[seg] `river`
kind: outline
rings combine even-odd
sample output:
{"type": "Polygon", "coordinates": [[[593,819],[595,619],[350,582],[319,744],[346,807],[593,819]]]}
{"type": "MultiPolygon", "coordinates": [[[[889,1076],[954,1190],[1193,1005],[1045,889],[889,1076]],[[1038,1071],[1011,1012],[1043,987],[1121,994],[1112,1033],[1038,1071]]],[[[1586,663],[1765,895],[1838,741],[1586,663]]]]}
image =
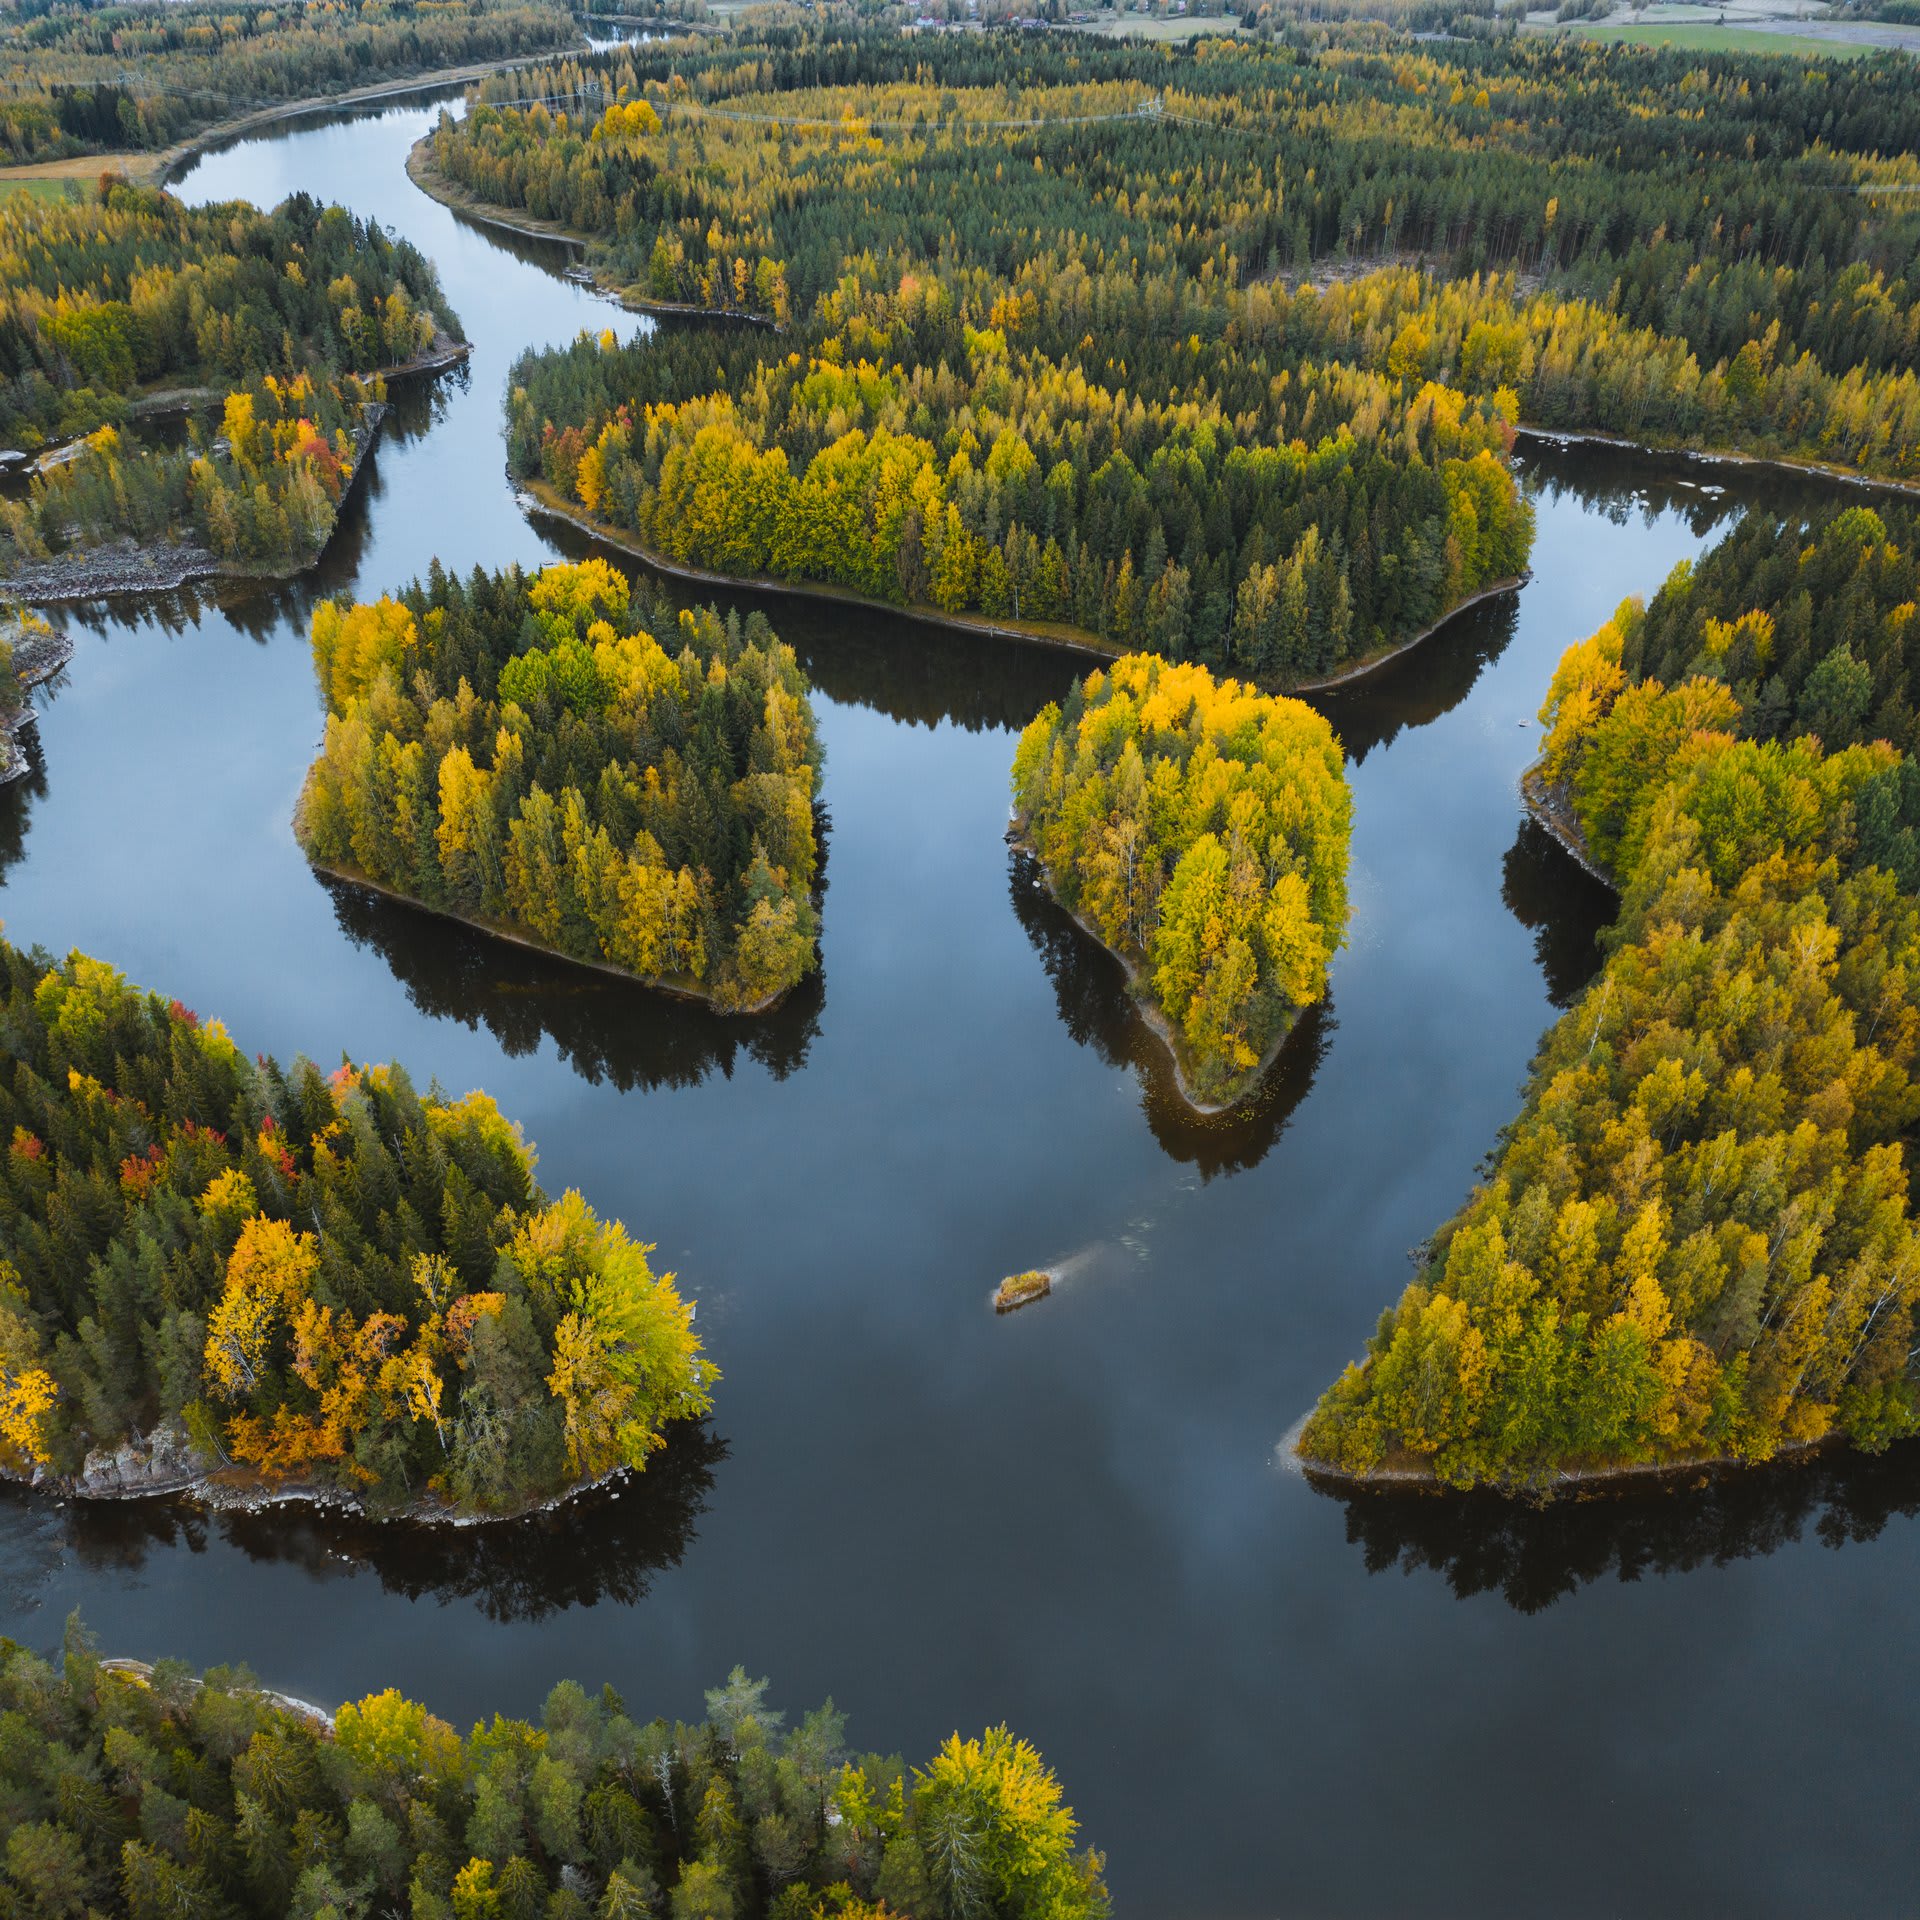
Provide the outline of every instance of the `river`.
{"type": "Polygon", "coordinates": [[[698,1716],[702,1692],[740,1662],[792,1713],[831,1693],[860,1744],[923,1759],[949,1731],[1008,1721],[1056,1766],[1128,1916],[1885,1912],[1911,1904],[1912,1700],[1920,1674],[1901,1599],[1920,1587],[1920,1461],[1913,1452],[1683,1494],[1560,1508],[1325,1498],[1276,1462],[1276,1444],[1405,1283],[1408,1250],[1457,1205],[1505,1120],[1540,1032],[1590,974],[1611,901],[1524,821],[1515,788],[1558,653],[1748,508],[1790,501],[1801,482],[1591,449],[1523,453],[1540,514],[1532,583],[1324,705],[1354,758],[1353,927],[1324,1013],[1305,1024],[1252,1115],[1204,1126],[1184,1117],[1122,1000],[1118,970],[1055,912],[1002,844],[1015,733],[1076,671],[1068,657],[806,602],[765,602],[816,681],[829,816],[822,976],[770,1021],[732,1023],[316,881],[293,845],[288,817],[320,725],[304,623],[317,592],[379,593],[428,567],[539,561],[562,549],[521,514],[503,474],[500,399],[522,346],[647,325],[561,279],[557,248],[505,244],[420,195],[401,163],[435,110],[418,103],[302,122],[202,159],[180,189],[194,200],[306,190],[378,217],[427,250],[475,343],[469,368],[406,396],[322,568],[296,587],[77,610],[70,682],[43,705],[33,780],[0,797],[0,912],[14,941],[87,949],[281,1056],[396,1058],[453,1090],[484,1085],[539,1145],[543,1180],[624,1219],[699,1300],[699,1328],[724,1373],[715,1420],[622,1494],[521,1526],[426,1534],[287,1513],[209,1518],[170,1504],[72,1512],[17,1496],[0,1502],[0,1631],[47,1644],[77,1606],[110,1653],[247,1661],[268,1685],[327,1704],[393,1683],[452,1718],[534,1710],[558,1678],[614,1682],[636,1712],[698,1716]],[[987,1301],[1003,1273],[1066,1260],[1054,1297],[1005,1319],[987,1301]]]}

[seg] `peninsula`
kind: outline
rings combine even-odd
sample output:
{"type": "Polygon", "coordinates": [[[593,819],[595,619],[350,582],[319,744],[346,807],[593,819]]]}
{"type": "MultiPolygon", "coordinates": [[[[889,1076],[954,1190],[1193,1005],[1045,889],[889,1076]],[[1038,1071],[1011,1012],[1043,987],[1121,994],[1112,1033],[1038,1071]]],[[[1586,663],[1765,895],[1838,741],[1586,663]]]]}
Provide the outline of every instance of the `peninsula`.
{"type": "Polygon", "coordinates": [[[243,1055],[218,1022],[130,986],[109,967],[77,953],[60,965],[0,941],[0,1006],[10,1038],[0,1077],[0,1474],[73,1497],[185,1491],[212,1500],[299,1495],[423,1519],[482,1518],[549,1503],[615,1473],[642,1470],[668,1424],[705,1415],[717,1376],[692,1331],[692,1310],[618,1222],[600,1221],[576,1191],[551,1202],[534,1180],[531,1149],[483,1093],[420,1096],[398,1065],[320,1069],[243,1055]]]}
{"type": "Polygon", "coordinates": [[[1549,1034],[1484,1182],[1422,1252],[1420,1273],[1303,1426],[1297,1451],[1310,1470],[1362,1485],[1477,1485],[1535,1492],[1637,1483],[1681,1469],[1758,1462],[1841,1440],[1873,1451],[1920,1429],[1920,1392],[1910,1363],[1920,1290],[1920,1241],[1901,1147],[1920,1095],[1920,729],[1914,720],[1920,513],[1852,507],[1803,520],[1753,516],[1643,605],[1634,600],[1562,658],[1541,714],[1548,738],[1527,790],[1552,831],[1621,890],[1622,908],[1600,976],[1549,1034]]]}

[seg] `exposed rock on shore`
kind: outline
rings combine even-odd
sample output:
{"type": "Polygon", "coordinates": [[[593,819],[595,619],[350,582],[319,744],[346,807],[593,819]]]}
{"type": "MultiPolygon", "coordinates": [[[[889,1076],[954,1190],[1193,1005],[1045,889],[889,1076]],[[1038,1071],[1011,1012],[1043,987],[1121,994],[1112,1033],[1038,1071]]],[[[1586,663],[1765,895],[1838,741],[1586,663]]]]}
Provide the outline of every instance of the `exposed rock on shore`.
{"type": "MultiPolygon", "coordinates": [[[[195,579],[216,576],[270,579],[290,578],[318,561],[360,476],[389,408],[382,402],[369,402],[351,436],[354,448],[352,475],[325,536],[312,552],[292,557],[286,563],[252,568],[222,559],[193,541],[168,540],[144,547],[128,536],[17,563],[0,585],[10,596],[36,603],[91,599],[120,594],[168,592],[195,579]]],[[[435,371],[464,357],[466,347],[452,342],[410,370],[435,371]]]]}
{"type": "Polygon", "coordinates": [[[19,564],[4,582],[9,592],[35,602],[87,599],[123,593],[166,591],[222,571],[222,564],[209,550],[195,544],[176,541],[145,548],[127,536],[96,546],[80,548],[19,564]]]}
{"type": "Polygon", "coordinates": [[[1564,784],[1548,781],[1537,762],[1521,776],[1522,799],[1531,815],[1587,873],[1618,892],[1618,883],[1593,853],[1564,784]]]}
{"type": "Polygon", "coordinates": [[[321,1481],[279,1480],[218,1459],[199,1449],[179,1426],[163,1424],[144,1437],[132,1433],[118,1448],[90,1451],[77,1475],[64,1475],[39,1466],[29,1476],[0,1466],[0,1482],[12,1482],[57,1499],[77,1501],[121,1501],[179,1496],[217,1512],[259,1512],[276,1506],[302,1505],[383,1520],[467,1527],[523,1518],[532,1513],[555,1510],[588,1493],[620,1483],[629,1471],[619,1467],[512,1510],[470,1511],[429,1493],[398,1507],[372,1507],[353,1489],[321,1481]]]}
{"type": "Polygon", "coordinates": [[[69,1483],[38,1483],[76,1498],[107,1499],[134,1498],[183,1491],[206,1477],[218,1463],[194,1447],[182,1430],[162,1424],[143,1440],[136,1434],[114,1452],[99,1450],[88,1454],[80,1474],[69,1483]]]}
{"type": "MultiPolygon", "coordinates": [[[[53,679],[71,660],[74,644],[63,631],[0,613],[0,643],[10,650],[14,674],[23,694],[53,679]]],[[[0,787],[27,772],[28,762],[17,736],[35,721],[33,708],[24,702],[10,715],[0,714],[0,787]]]]}

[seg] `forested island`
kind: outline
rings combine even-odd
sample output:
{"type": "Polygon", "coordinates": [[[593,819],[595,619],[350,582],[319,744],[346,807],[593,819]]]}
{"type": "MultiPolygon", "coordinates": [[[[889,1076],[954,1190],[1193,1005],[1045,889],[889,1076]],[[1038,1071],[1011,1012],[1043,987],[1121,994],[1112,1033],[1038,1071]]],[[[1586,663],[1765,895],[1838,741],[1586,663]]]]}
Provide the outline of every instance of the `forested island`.
{"type": "Polygon", "coordinates": [[[1852,508],[1808,522],[1751,517],[1695,566],[1681,565],[1648,607],[1633,601],[1562,660],[1541,716],[1550,731],[1530,791],[1551,824],[1619,884],[1622,908],[1601,974],[1548,1036],[1485,1182],[1421,1254],[1419,1275],[1305,1425],[1298,1449],[1308,1464],[1351,1476],[1534,1488],[1706,1460],[1757,1461],[1834,1436],[1873,1450],[1920,1429],[1914,1334],[1920,1255],[1904,1149],[1920,1111],[1920,725],[1920,590],[1914,510],[1852,508]]]}
{"type": "Polygon", "coordinates": [[[399,1066],[320,1068],[243,1055],[218,1022],[130,986],[107,965],[77,953],[61,964],[0,942],[0,1031],[0,1474],[74,1494],[295,1492],[429,1518],[513,1513],[615,1472],[642,1469],[669,1424],[706,1413],[716,1375],[692,1330],[691,1310],[620,1223],[600,1220],[576,1191],[550,1202],[534,1179],[532,1149],[484,1094],[418,1093],[399,1066]]]}
{"type": "Polygon", "coordinates": [[[621,1920],[670,1912],[676,1920],[1101,1920],[1110,1910],[1098,1853],[1076,1850],[1077,1822],[1041,1755],[1002,1726],[971,1740],[953,1735],[923,1768],[846,1747],[846,1718],[828,1702],[791,1727],[740,1667],[706,1696],[704,1722],[637,1721],[612,1687],[554,1686],[536,1723],[497,1714],[466,1735],[392,1688],[327,1713],[263,1689],[243,1667],[196,1674],[182,1661],[103,1660],[77,1619],[69,1622],[57,1662],[0,1639],[0,1821],[7,1833],[0,1901],[5,1914],[325,1916],[406,1912],[421,1920],[621,1920]]]}
{"type": "Polygon", "coordinates": [[[33,599],[79,596],[116,587],[165,586],[210,572],[274,574],[297,571],[318,556],[384,412],[385,376],[449,365],[465,351],[429,261],[373,224],[300,194],[268,214],[242,203],[191,209],[166,192],[108,182],[88,201],[0,200],[0,440],[25,453],[60,445],[40,459],[25,497],[0,498],[0,582],[33,599]],[[146,445],[136,422],[157,409],[190,415],[183,444],[146,445]]]}
{"type": "Polygon", "coordinates": [[[458,581],[439,570],[396,600],[315,609],[312,650],[328,712],[325,742],[302,791],[295,828],[308,857],[323,871],[376,884],[484,929],[706,1000],[724,1011],[764,1011],[817,965],[815,804],[821,763],[806,679],[761,614],[674,611],[664,599],[633,599],[625,576],[598,559],[458,581]]]}
{"type": "Polygon", "coordinates": [[[561,111],[480,104],[462,121],[443,120],[419,177],[432,191],[561,218],[602,240],[594,260],[640,304],[763,318],[775,328],[679,324],[630,349],[592,341],[522,359],[509,394],[509,459],[533,490],[669,563],[740,579],[807,583],[965,623],[1190,658],[1283,684],[1314,678],[1405,641],[1469,598],[1524,571],[1532,520],[1505,464],[1513,414],[1498,395],[1466,396],[1424,350],[1360,366],[1343,339],[1290,324],[1286,289],[1252,284],[1234,257],[1230,192],[1199,187],[1215,142],[1181,118],[1151,115],[1148,88],[1090,51],[1097,78],[1072,80],[1043,47],[1030,81],[1017,42],[973,42],[964,56],[927,42],[929,70],[901,64],[901,43],[878,37],[762,48],[749,68],[732,45],[660,61],[542,69],[540,87],[561,111]],[[821,69],[845,71],[851,85],[816,85],[821,69]]]}
{"type": "Polygon", "coordinates": [[[250,111],[447,68],[560,50],[579,41],[567,9],[535,0],[329,0],[292,6],[187,0],[161,7],[76,0],[35,0],[0,19],[0,165],[159,148],[250,111]]]}
{"type": "Polygon", "coordinates": [[[1516,427],[1558,428],[1823,464],[1910,482],[1920,474],[1920,389],[1912,369],[1920,224],[1897,154],[1905,115],[1902,64],[1623,58],[1568,37],[1384,43],[1364,34],[1169,47],[1034,34],[906,38],[845,28],[621,50],[481,87],[475,108],[424,144],[416,177],[454,203],[561,227],[588,240],[590,268],[634,304],[760,319],[761,328],[692,324],[624,349],[589,340],[522,359],[509,394],[510,461],[533,491],[668,563],[725,576],[815,585],[952,619],[1191,659],[1285,687],[1381,656],[1526,567],[1532,519],[1503,458],[1516,427]]]}
{"type": "Polygon", "coordinates": [[[1211,1111],[1250,1094],[1298,1015],[1325,994],[1328,962],[1345,939],[1351,804],[1340,746],[1324,718],[1301,702],[1214,679],[1204,668],[1135,654],[1085,678],[1062,704],[1044,708],[1021,736],[1012,771],[1016,837],[1037,856],[1056,898],[1119,957],[1152,1024],[1173,1051],[1180,1090],[1189,1102],[1211,1111]]]}

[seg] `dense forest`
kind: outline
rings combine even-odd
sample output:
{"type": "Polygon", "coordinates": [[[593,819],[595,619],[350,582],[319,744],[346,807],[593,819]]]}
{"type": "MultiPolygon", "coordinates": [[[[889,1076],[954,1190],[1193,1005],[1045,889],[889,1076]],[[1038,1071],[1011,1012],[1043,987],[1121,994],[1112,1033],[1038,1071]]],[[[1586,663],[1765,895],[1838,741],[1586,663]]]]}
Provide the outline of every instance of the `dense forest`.
{"type": "Polygon", "coordinates": [[[672,332],[623,349],[589,339],[518,363],[509,395],[509,453],[515,470],[670,559],[738,576],[820,581],[894,603],[1099,635],[1117,651],[1140,648],[1289,683],[1327,672],[1429,625],[1467,595],[1523,570],[1532,518],[1502,459],[1511,436],[1500,409],[1415,378],[1415,388],[1350,367],[1165,345],[1178,381],[1150,406],[1121,379],[1090,379],[1082,353],[1017,352],[1003,328],[975,329],[940,280],[907,274],[893,290],[848,280],[823,308],[809,354],[759,359],[699,332],[672,332]],[[731,359],[739,381],[700,392],[700,371],[731,359]]]}
{"type": "Polygon", "coordinates": [[[25,450],[128,420],[129,403],[156,391],[225,390],[269,371],[283,378],[324,367],[363,375],[399,369],[458,329],[430,261],[379,225],[299,193],[267,213],[242,202],[193,208],[163,191],[106,181],[92,198],[59,202],[0,197],[0,442],[25,450]]]}
{"type": "Polygon", "coordinates": [[[392,1688],[323,1715],[262,1689],[247,1671],[102,1660],[79,1622],[70,1620],[57,1662],[0,1640],[0,1825],[8,1831],[0,1911],[9,1920],[55,1914],[332,1917],[408,1912],[419,1920],[619,1920],[669,1912],[677,1920],[1097,1920],[1109,1911],[1099,1855],[1074,1849],[1077,1824],[1042,1756],[1002,1726],[972,1740],[953,1735],[923,1769],[845,1747],[845,1717],[828,1702],[791,1727],[740,1667],[705,1697],[705,1722],[635,1721],[617,1692],[562,1681],[547,1697],[537,1724],[496,1714],[466,1736],[392,1688]]]}
{"type": "Polygon", "coordinates": [[[1512,269],[1684,345],[1706,371],[1754,346],[1744,374],[1811,356],[1834,375],[1910,371],[1920,304],[1915,108],[1909,63],[1897,57],[1826,61],[1609,47],[1572,36],[1409,42],[1360,32],[1300,45],[1210,39],[1188,49],[1074,36],[903,37],[791,31],[711,45],[668,41],[483,83],[477,112],[436,136],[435,159],[465,189],[599,236],[606,264],[625,285],[717,306],[752,305],[765,267],[800,316],[842,280],[855,242],[887,270],[972,268],[1057,300],[1110,272],[1151,285],[1171,335],[1216,333],[1231,291],[1398,261],[1427,264],[1449,280],[1512,269]]]}
{"type": "Polygon", "coordinates": [[[579,39],[565,8],[533,0],[300,0],[293,5],[193,0],[160,6],[79,0],[22,0],[0,17],[0,164],[126,149],[153,149],[257,108],[454,66],[564,49],[579,39]]]}
{"type": "Polygon", "coordinates": [[[419,1095],[399,1066],[319,1068],[244,1056],[218,1022],[131,987],[105,964],[76,954],[60,965],[0,942],[0,1138],[0,1466],[13,1475],[79,1476],[88,1454],[138,1441],[209,1471],[226,1466],[418,1510],[511,1511],[617,1469],[642,1469],[668,1423],[704,1414],[715,1376],[692,1331],[690,1309],[618,1222],[601,1222],[574,1191],[551,1203],[533,1179],[534,1153],[483,1093],[419,1095]]]}
{"type": "Polygon", "coordinates": [[[508,403],[514,471],[676,563],[823,583],[928,610],[1067,628],[1286,685],[1416,634],[1473,592],[1523,569],[1532,526],[1502,458],[1518,423],[1811,459],[1897,477],[1920,475],[1920,288],[1910,281],[1920,228],[1903,151],[1920,133],[1900,72],[1872,61],[1837,72],[1790,61],[1691,64],[1558,41],[1387,43],[1363,31],[1307,44],[1208,41],[1187,49],[1032,35],[923,38],[769,30],[742,42],[633,48],[482,86],[478,106],[433,135],[428,181],[453,196],[524,210],[591,236],[595,269],[638,301],[770,321],[772,334],[703,329],[596,355],[591,341],[521,361],[508,403]]]}
{"type": "Polygon", "coordinates": [[[58,593],[90,584],[84,557],[102,542],[128,536],[159,561],[172,549],[211,556],[209,571],[281,573],[312,563],[331,535],[339,505],[384,413],[385,382],[346,375],[319,384],[304,372],[283,381],[268,372],[227,395],[216,438],[191,430],[185,446],[147,447],[135,435],[104,425],[85,438],[73,455],[35,476],[24,499],[0,499],[0,564],[24,591],[58,593]]]}
{"type": "Polygon", "coordinates": [[[35,475],[27,495],[0,501],[0,564],[16,570],[124,534],[146,547],[188,540],[231,570],[281,570],[311,561],[333,527],[336,509],[380,417],[383,375],[453,350],[455,328],[430,262],[378,226],[300,194],[268,214],[241,203],[191,209],[166,193],[107,182],[90,201],[0,200],[0,436],[27,450],[77,434],[87,437],[35,475]],[[147,446],[132,422],[154,394],[216,410],[210,427],[192,419],[183,445],[147,446]]]}
{"type": "Polygon", "coordinates": [[[632,601],[627,579],[603,560],[459,580],[440,571],[396,600],[317,607],[311,624],[315,662],[328,712],[326,739],[301,796],[296,829],[309,857],[325,870],[366,878],[461,918],[741,1010],[764,1009],[817,965],[814,892],[819,751],[805,676],[761,615],[673,612],[665,601],[632,601]]]}
{"type": "Polygon", "coordinates": [[[1328,962],[1345,937],[1351,805],[1340,746],[1323,717],[1299,701],[1259,694],[1233,681],[1216,682],[1202,667],[1134,654],[1078,683],[1063,705],[1049,705],[1022,734],[1011,773],[1018,823],[1058,898],[1124,960],[1142,999],[1162,1017],[1192,1098],[1223,1105],[1251,1092],[1271,1051],[1302,1011],[1325,995],[1328,962]]]}
{"type": "Polygon", "coordinates": [[[1623,905],[1602,974],[1545,1039],[1519,1117],[1504,1135],[1485,1182],[1423,1252],[1420,1274],[1304,1429],[1304,1457],[1350,1471],[1423,1463],[1449,1483],[1548,1484],[1561,1471],[1728,1456],[1753,1461],[1833,1433],[1872,1449],[1920,1428],[1913,1322],[1920,1271],[1905,1144],[1920,1113],[1920,779],[1910,673],[1919,670],[1914,513],[1849,508],[1814,524],[1746,525],[1564,657],[1541,716],[1549,731],[1539,776],[1588,852],[1618,875],[1623,905]]]}

